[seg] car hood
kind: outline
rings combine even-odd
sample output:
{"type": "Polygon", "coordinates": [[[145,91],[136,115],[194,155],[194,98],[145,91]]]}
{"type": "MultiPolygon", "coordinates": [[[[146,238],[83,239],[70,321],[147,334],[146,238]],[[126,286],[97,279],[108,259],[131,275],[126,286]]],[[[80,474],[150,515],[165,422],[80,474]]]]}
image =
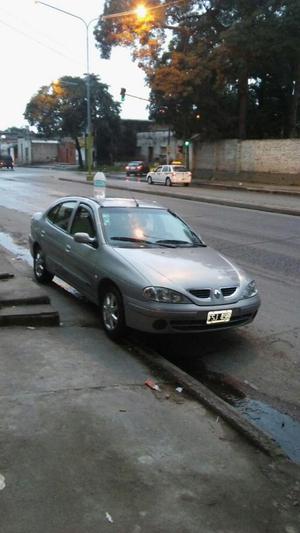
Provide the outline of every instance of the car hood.
{"type": "Polygon", "coordinates": [[[239,286],[244,272],[219,253],[213,249],[208,247],[195,248],[133,248],[114,248],[123,259],[147,278],[150,284],[174,287],[194,289],[211,287],[218,288],[228,286],[239,286]]]}

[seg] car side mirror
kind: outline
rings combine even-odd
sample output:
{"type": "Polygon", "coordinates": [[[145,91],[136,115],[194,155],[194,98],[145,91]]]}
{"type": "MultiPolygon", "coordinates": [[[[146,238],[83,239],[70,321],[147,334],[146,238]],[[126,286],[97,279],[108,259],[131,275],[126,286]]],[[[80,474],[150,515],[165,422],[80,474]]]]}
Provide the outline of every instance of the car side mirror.
{"type": "Polygon", "coordinates": [[[91,245],[94,247],[98,246],[97,245],[97,239],[89,236],[88,233],[80,232],[78,232],[73,235],[74,240],[79,243],[91,245]]]}

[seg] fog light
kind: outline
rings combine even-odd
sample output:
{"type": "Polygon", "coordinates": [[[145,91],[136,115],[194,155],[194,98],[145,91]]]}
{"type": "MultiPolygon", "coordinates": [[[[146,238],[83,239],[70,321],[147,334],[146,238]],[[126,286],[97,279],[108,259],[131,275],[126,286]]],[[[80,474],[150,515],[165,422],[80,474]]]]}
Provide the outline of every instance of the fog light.
{"type": "Polygon", "coordinates": [[[153,322],[153,328],[157,330],[161,330],[166,328],[167,326],[167,322],[164,320],[160,319],[153,322]]]}

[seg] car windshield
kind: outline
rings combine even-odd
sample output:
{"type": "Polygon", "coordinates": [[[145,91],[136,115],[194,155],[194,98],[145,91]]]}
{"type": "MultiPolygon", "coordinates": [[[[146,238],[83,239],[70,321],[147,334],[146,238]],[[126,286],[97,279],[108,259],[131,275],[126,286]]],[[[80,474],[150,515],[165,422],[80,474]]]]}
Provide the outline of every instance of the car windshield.
{"type": "Polygon", "coordinates": [[[132,247],[136,248],[153,247],[165,247],[169,248],[205,246],[198,236],[192,230],[192,229],[173,213],[165,209],[137,207],[130,208],[114,207],[101,207],[100,212],[104,234],[106,242],[112,246],[117,247],[132,247]]]}

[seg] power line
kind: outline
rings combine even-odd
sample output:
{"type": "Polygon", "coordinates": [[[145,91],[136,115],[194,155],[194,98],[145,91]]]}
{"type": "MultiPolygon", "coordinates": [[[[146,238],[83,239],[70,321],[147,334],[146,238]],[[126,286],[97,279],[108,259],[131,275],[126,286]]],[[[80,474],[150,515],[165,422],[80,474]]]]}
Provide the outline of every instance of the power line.
{"type": "MultiPolygon", "coordinates": [[[[19,21],[21,23],[22,27],[26,27],[28,30],[29,26],[33,30],[35,35],[40,34],[41,36],[46,38],[51,44],[55,44],[65,49],[65,43],[60,42],[56,39],[54,39],[53,35],[48,35],[44,32],[40,31],[40,29],[36,26],[34,26],[28,18],[21,16],[17,13],[12,13],[6,9],[4,9],[1,5],[1,12],[8,16],[9,17],[15,22],[19,21]]],[[[70,48],[68,52],[71,52],[70,48]]]]}
{"type": "Polygon", "coordinates": [[[82,64],[78,61],[73,57],[68,56],[60,51],[48,45],[37,39],[36,39],[25,32],[4,21],[0,19],[0,23],[5,26],[20,34],[24,36],[30,40],[44,47],[61,56],[78,64],[82,64]]]}

